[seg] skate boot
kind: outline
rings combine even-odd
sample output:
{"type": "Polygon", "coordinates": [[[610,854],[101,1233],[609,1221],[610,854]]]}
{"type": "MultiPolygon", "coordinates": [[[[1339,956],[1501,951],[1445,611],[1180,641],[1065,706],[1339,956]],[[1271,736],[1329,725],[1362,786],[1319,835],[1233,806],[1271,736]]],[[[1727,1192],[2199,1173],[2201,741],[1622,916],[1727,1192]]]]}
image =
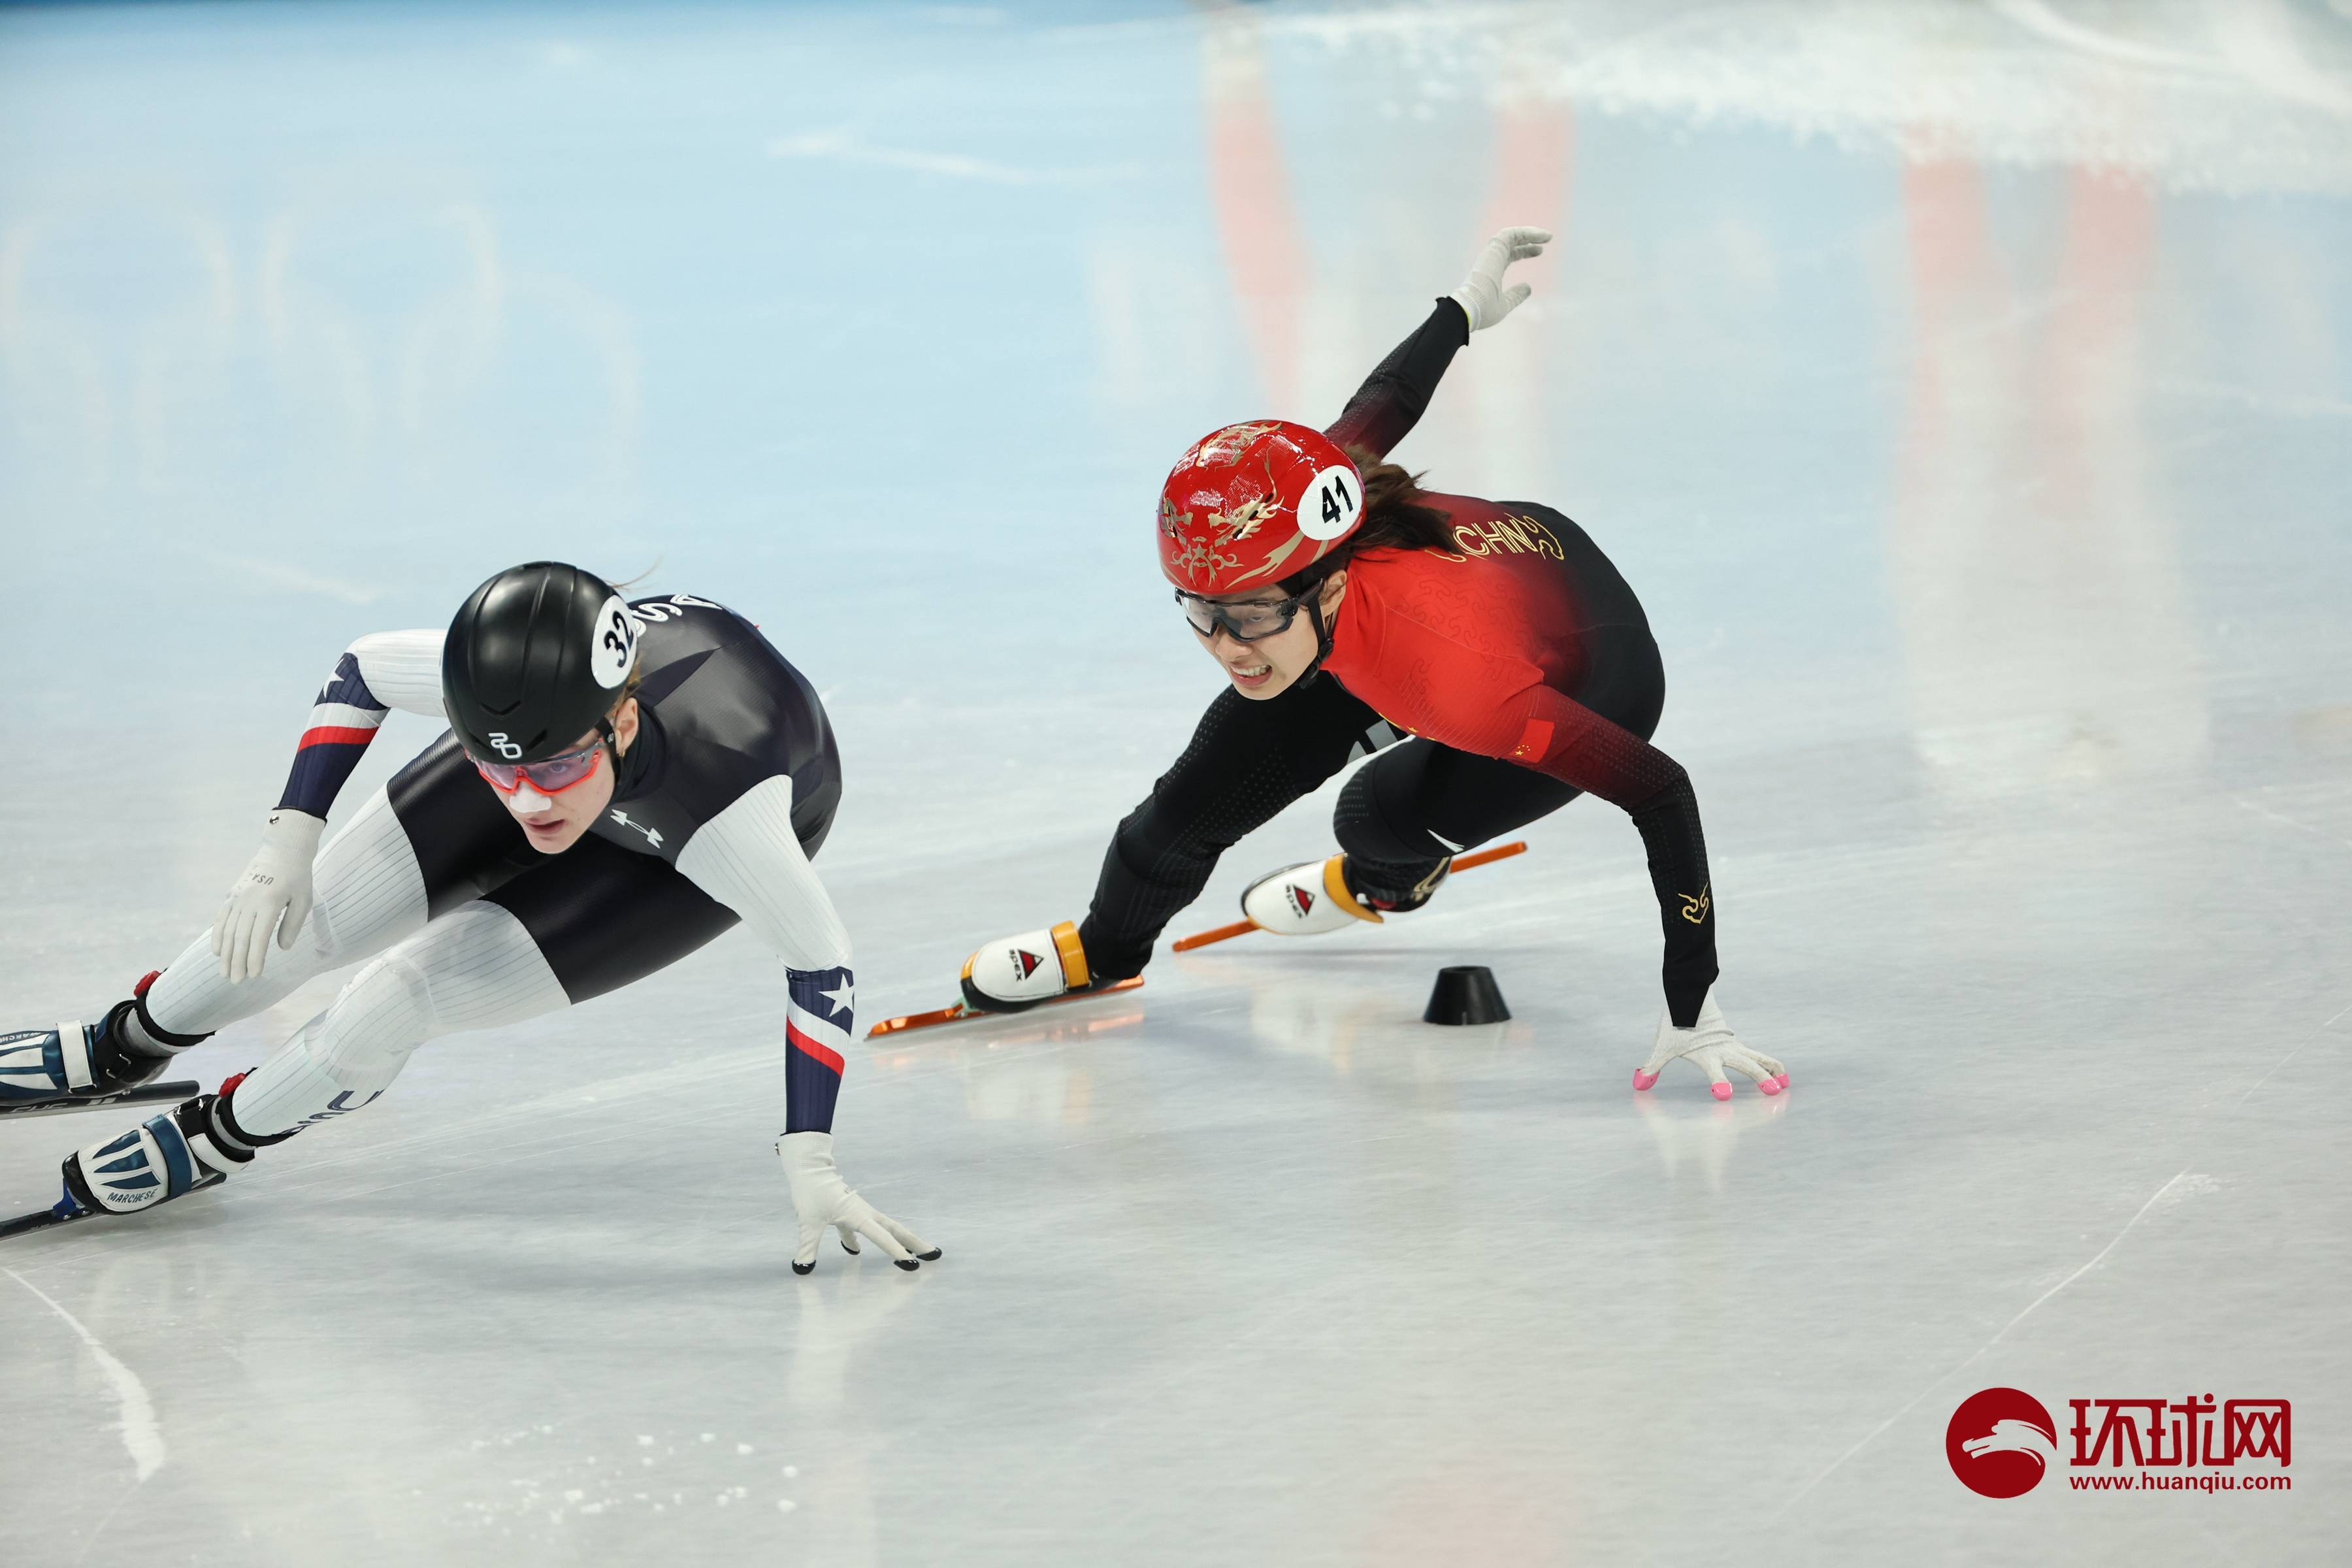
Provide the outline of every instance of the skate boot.
{"type": "Polygon", "coordinates": [[[79,1100],[103,1101],[138,1088],[158,1076],[171,1061],[171,1054],[144,1049],[133,1039],[132,1029],[175,1050],[206,1037],[171,1035],[146,1022],[141,1002],[156,975],[152,973],[141,981],[131,998],[115,1005],[96,1026],[70,1021],[47,1029],[21,1030],[0,1036],[0,1112],[61,1106],[79,1100]]]}
{"type": "MultiPolygon", "coordinates": [[[[202,1094],[111,1139],[89,1144],[67,1157],[62,1167],[66,1202],[83,1214],[120,1215],[138,1212],[216,1184],[253,1159],[256,1142],[279,1140],[249,1141],[236,1130],[225,1094],[202,1094]]],[[[236,1079],[224,1090],[234,1089],[236,1079]]]]}
{"type": "Polygon", "coordinates": [[[1335,854],[1325,859],[1289,866],[1251,883],[1242,896],[1242,910],[1247,920],[1272,934],[1293,936],[1321,934],[1360,921],[1381,923],[1384,912],[1406,912],[1424,905],[1450,871],[1451,860],[1442,861],[1435,871],[1409,888],[1393,889],[1363,886],[1345,854],[1335,854]]]}
{"type": "Polygon", "coordinates": [[[966,960],[960,981],[967,1005],[977,1010],[996,1013],[1016,1013],[1071,993],[1092,989],[1094,983],[1075,922],[1064,921],[1047,930],[1023,933],[985,944],[966,960]]]}

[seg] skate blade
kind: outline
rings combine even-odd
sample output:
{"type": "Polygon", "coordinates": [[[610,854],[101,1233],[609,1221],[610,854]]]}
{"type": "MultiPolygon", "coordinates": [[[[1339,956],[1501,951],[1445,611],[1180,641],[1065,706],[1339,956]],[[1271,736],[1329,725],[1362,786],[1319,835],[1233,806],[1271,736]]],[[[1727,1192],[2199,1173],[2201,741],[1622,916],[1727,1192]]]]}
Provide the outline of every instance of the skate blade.
{"type": "MultiPolygon", "coordinates": [[[[0,1239],[100,1216],[108,1211],[80,1208],[68,1196],[52,1207],[0,1222],[0,1239]]],[[[226,1177],[214,1173],[194,1183],[181,1197],[185,1197],[221,1184],[226,1177]]],[[[110,1217],[128,1218],[132,1215],[118,1215],[110,1217]]]]}
{"type": "Polygon", "coordinates": [[[0,1117],[29,1117],[76,1112],[121,1106],[133,1106],[162,1101],[174,1103],[194,1097],[203,1091],[195,1080],[170,1080],[142,1085],[134,1088],[97,1096],[78,1096],[12,1105],[0,1105],[0,1117]]]}
{"type": "MultiPolygon", "coordinates": [[[[997,1013],[974,1008],[967,1003],[960,1002],[945,1008],[881,1020],[869,1027],[868,1038],[950,1024],[992,1019],[1007,1020],[1032,1010],[1024,1007],[1018,1013],[997,1013]]],[[[1139,988],[1144,984],[1141,976],[1134,976],[1103,988],[1062,995],[1034,1005],[1049,1006],[1089,1000],[1139,988]]]]}

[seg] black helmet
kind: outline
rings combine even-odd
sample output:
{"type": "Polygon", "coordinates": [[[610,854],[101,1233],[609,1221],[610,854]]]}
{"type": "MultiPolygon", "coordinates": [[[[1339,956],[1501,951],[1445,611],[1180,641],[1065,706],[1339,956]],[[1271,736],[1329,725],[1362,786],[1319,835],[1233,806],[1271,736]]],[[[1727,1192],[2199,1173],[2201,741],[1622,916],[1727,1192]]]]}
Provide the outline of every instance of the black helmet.
{"type": "Polygon", "coordinates": [[[541,561],[503,571],[477,588],[456,615],[444,643],[442,671],[446,714],[462,747],[481,761],[513,764],[541,762],[572,748],[593,730],[599,730],[635,663],[638,631],[614,588],[593,574],[567,564],[541,561]]]}

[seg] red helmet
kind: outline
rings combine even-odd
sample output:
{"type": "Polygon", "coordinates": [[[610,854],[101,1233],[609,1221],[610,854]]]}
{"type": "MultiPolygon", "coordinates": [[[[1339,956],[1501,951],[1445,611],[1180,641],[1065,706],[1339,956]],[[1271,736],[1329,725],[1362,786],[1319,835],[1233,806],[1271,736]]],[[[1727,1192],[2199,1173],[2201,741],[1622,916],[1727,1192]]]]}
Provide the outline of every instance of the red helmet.
{"type": "Polygon", "coordinates": [[[1307,426],[1279,421],[1257,421],[1224,426],[1198,441],[1172,468],[1163,486],[1159,512],[1159,547],[1164,575],[1180,588],[1203,595],[1229,594],[1279,581],[1311,566],[1356,528],[1362,513],[1363,484],[1356,466],[1330,438],[1307,426]]]}

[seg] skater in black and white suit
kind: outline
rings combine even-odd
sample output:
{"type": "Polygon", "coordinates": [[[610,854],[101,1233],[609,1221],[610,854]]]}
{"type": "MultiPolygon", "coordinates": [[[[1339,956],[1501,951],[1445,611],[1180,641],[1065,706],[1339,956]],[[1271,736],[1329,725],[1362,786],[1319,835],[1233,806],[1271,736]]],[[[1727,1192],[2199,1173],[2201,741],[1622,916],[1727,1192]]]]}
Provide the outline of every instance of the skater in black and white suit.
{"type": "Polygon", "coordinates": [[[865,1235],[908,1269],[938,1250],[856,1196],[835,1170],[830,1127],[855,1016],[849,939],[812,866],[842,791],[838,753],[818,695],[749,621],[713,602],[684,594],[625,604],[601,578],[546,562],[505,572],[477,589],[450,629],[363,637],[346,652],[320,692],[262,847],[211,930],[93,1026],[70,1024],[0,1039],[0,1108],[116,1091],[154,1077],[176,1052],[273,1005],[312,976],[367,959],[339,996],[258,1068],[66,1161],[61,1217],[146,1209],[241,1168],[263,1148],[376,1099],[425,1039],[521,1021],[606,993],[670,964],[744,921],[786,965],[783,1159],[802,1231],[794,1268],[808,1272],[827,1224],[852,1252],[865,1235]],[[452,723],[319,848],[330,806],[390,708],[452,723]]]}

